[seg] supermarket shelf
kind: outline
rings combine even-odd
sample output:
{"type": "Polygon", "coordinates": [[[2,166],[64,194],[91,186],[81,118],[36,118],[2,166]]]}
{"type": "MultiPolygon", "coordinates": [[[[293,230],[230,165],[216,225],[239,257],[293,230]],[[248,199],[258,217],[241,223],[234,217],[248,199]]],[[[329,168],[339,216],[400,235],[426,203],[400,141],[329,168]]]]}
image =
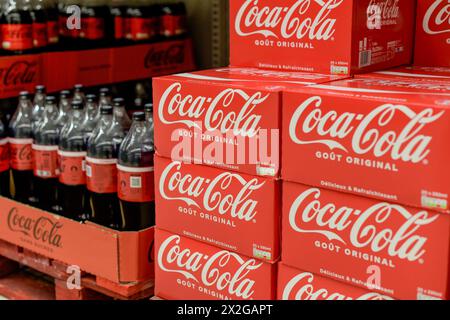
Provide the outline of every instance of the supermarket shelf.
{"type": "MultiPolygon", "coordinates": [[[[154,289],[154,280],[127,284],[118,284],[108,280],[81,271],[80,276],[80,284],[78,288],[72,289],[68,289],[67,282],[71,283],[70,276],[66,271],[68,266],[65,264],[8,243],[4,241],[0,241],[0,265],[5,266],[1,279],[6,285],[14,285],[10,288],[15,288],[30,287],[29,291],[25,291],[14,298],[20,298],[22,295],[26,300],[28,292],[33,292],[37,290],[32,288],[43,288],[42,281],[39,277],[34,284],[28,277],[16,276],[19,264],[29,268],[38,274],[49,277],[52,282],[47,286],[51,286],[57,300],[97,300],[101,299],[136,300],[147,299],[153,295],[154,289]]],[[[10,298],[7,289],[2,289],[0,281],[0,295],[10,298]]],[[[45,299],[49,298],[48,294],[43,296],[45,299]]]]}
{"type": "Polygon", "coordinates": [[[55,289],[53,284],[28,272],[25,270],[20,270],[0,279],[0,297],[10,300],[55,300],[55,289]]]}
{"type": "Polygon", "coordinates": [[[15,97],[23,90],[33,91],[36,84],[45,84],[49,92],[53,92],[70,88],[77,83],[81,83],[87,86],[94,86],[150,78],[157,76],[187,71],[195,69],[192,44],[192,39],[187,39],[164,41],[147,44],[101,49],[57,52],[51,52],[39,54],[0,57],[0,99],[15,97]]]}

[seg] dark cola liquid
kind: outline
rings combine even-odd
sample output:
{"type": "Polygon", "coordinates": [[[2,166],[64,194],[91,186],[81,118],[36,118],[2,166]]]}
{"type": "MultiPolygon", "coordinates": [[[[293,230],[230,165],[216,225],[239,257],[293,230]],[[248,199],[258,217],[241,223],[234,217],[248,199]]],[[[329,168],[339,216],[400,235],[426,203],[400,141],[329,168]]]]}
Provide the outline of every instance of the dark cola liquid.
{"type": "Polygon", "coordinates": [[[47,32],[48,44],[49,46],[54,48],[59,42],[59,15],[58,10],[56,6],[50,6],[47,10],[47,32]]]}
{"type": "Polygon", "coordinates": [[[33,27],[31,13],[27,11],[15,8],[10,10],[6,7],[5,13],[0,17],[1,39],[0,37],[2,54],[11,55],[15,55],[29,53],[33,51],[33,27]]]}
{"type": "Polygon", "coordinates": [[[112,6],[110,9],[110,13],[111,19],[113,26],[113,33],[112,37],[115,45],[126,44],[125,29],[126,12],[127,8],[125,6],[117,5],[116,6],[112,6]]]}
{"type": "Polygon", "coordinates": [[[125,231],[139,231],[155,225],[154,179],[153,164],[154,148],[150,136],[149,128],[146,123],[144,113],[138,112],[133,115],[133,124],[129,133],[122,143],[118,157],[118,192],[119,196],[121,217],[120,226],[120,230],[125,231]]]}
{"type": "Polygon", "coordinates": [[[58,177],[59,173],[58,156],[59,133],[56,121],[57,120],[58,110],[54,97],[47,97],[47,100],[44,112],[43,119],[40,123],[34,134],[33,151],[34,178],[35,184],[35,192],[39,201],[39,207],[44,210],[56,213],[61,213],[61,207],[58,202],[59,184],[58,177]]]}
{"type": "Polygon", "coordinates": [[[107,6],[83,6],[81,9],[81,28],[80,37],[82,40],[82,45],[88,49],[98,47],[107,46],[113,37],[113,25],[111,17],[110,10],[107,6]]]}
{"type": "MultiPolygon", "coordinates": [[[[15,200],[26,204],[35,205],[37,204],[37,200],[34,194],[33,181],[33,171],[31,167],[26,170],[15,169],[11,167],[12,187],[13,192],[12,197],[15,200]]],[[[31,139],[32,135],[31,122],[27,125],[23,124],[17,126],[14,119],[10,124],[9,132],[9,136],[14,139],[31,139]]],[[[31,148],[27,149],[24,148],[15,150],[12,148],[10,142],[10,153],[11,157],[17,156],[20,161],[31,161],[32,156],[31,152],[31,148]]]]}
{"type": "Polygon", "coordinates": [[[9,146],[7,140],[7,131],[2,121],[0,119],[0,195],[4,197],[10,197],[10,182],[9,161],[9,146]]]}
{"type": "Polygon", "coordinates": [[[125,24],[125,36],[128,41],[135,42],[148,42],[157,39],[160,33],[159,28],[159,7],[154,5],[150,6],[142,6],[130,6],[127,10],[125,24]]]}
{"type": "Polygon", "coordinates": [[[82,221],[90,219],[89,211],[85,211],[88,206],[88,196],[85,181],[85,173],[83,169],[84,156],[86,151],[86,146],[81,127],[73,129],[73,125],[68,128],[68,133],[61,135],[59,147],[60,164],[61,172],[60,176],[59,199],[63,214],[67,217],[75,220],[82,221]]]}
{"type": "Polygon", "coordinates": [[[47,16],[46,11],[42,8],[38,9],[34,9],[30,12],[32,19],[33,43],[33,47],[39,49],[36,51],[42,51],[48,45],[47,26],[47,16]]]}
{"type": "MultiPolygon", "coordinates": [[[[119,199],[120,203],[121,221],[120,226],[120,230],[125,231],[139,231],[155,225],[155,201],[145,202],[132,202],[119,199]]],[[[150,154],[142,156],[149,159],[143,160],[138,156],[133,159],[119,159],[119,163],[132,167],[137,168],[145,164],[149,166],[153,166],[153,153],[148,153],[150,154]]]]}
{"type": "Polygon", "coordinates": [[[117,175],[116,162],[118,150],[124,136],[121,126],[112,126],[112,108],[109,107],[109,112],[106,116],[102,114],[99,124],[103,129],[99,132],[96,128],[88,143],[87,153],[86,172],[89,191],[89,202],[91,210],[91,220],[96,223],[117,230],[120,228],[120,216],[119,201],[117,195],[117,175]],[[96,174],[99,172],[105,172],[102,174],[96,174]]]}

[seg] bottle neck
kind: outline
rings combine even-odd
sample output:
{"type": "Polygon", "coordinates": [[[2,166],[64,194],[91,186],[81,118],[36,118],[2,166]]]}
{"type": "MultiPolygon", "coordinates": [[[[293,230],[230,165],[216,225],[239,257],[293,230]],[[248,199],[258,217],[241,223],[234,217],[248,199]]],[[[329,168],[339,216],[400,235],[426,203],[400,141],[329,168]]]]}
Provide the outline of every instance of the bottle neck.
{"type": "Polygon", "coordinates": [[[35,97],[33,101],[34,104],[39,106],[43,106],[45,102],[46,95],[42,93],[37,93],[35,96],[35,97]]]}

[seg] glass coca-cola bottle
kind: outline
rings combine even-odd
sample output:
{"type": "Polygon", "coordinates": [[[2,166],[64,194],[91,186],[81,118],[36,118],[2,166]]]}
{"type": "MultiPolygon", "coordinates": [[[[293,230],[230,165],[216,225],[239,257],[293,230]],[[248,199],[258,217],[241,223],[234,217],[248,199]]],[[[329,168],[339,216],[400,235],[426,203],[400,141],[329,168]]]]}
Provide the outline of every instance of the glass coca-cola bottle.
{"type": "Polygon", "coordinates": [[[8,131],[3,122],[0,118],[0,196],[6,197],[10,197],[10,157],[8,137],[8,131]]]}
{"type": "Polygon", "coordinates": [[[114,33],[113,37],[115,46],[116,45],[126,44],[125,37],[125,26],[126,12],[127,8],[126,6],[127,0],[111,0],[110,5],[110,13],[112,21],[114,28],[114,33]]]}
{"type": "Polygon", "coordinates": [[[35,88],[35,95],[33,100],[32,119],[32,125],[33,133],[42,119],[43,117],[45,107],[46,91],[46,87],[42,85],[37,85],[35,88]]]}
{"type": "Polygon", "coordinates": [[[110,9],[107,6],[107,0],[83,0],[81,10],[81,22],[82,26],[80,36],[83,41],[84,46],[88,48],[94,48],[108,45],[112,36],[112,29],[110,9]]]}
{"type": "Polygon", "coordinates": [[[169,3],[160,5],[161,10],[160,27],[160,33],[162,36],[167,38],[182,37],[187,34],[186,12],[186,8],[184,2],[180,2],[176,3],[169,3]]]}
{"type": "MultiPolygon", "coordinates": [[[[61,131],[65,126],[68,122],[70,118],[71,106],[71,92],[68,90],[64,90],[60,92],[59,99],[59,114],[57,119],[57,123],[58,129],[62,133],[61,131]]],[[[79,102],[83,103],[82,101],[79,102]]]]}
{"type": "Polygon", "coordinates": [[[48,43],[51,48],[56,48],[59,42],[59,14],[56,0],[45,0],[44,5],[46,9],[47,15],[47,33],[48,43]]]}
{"type": "Polygon", "coordinates": [[[152,139],[149,131],[149,127],[146,123],[144,112],[135,112],[133,115],[133,125],[121,145],[118,158],[118,196],[120,200],[121,219],[119,229],[123,231],[138,231],[149,227],[155,224],[154,183],[154,171],[153,164],[154,148],[152,139]]]}
{"type": "Polygon", "coordinates": [[[82,221],[90,218],[86,214],[85,209],[87,206],[87,200],[85,168],[86,146],[86,142],[83,135],[84,135],[83,123],[85,115],[83,103],[78,100],[72,102],[72,111],[68,121],[61,133],[59,139],[59,161],[60,165],[59,188],[59,201],[61,205],[64,216],[76,220],[82,221]]]}
{"type": "Polygon", "coordinates": [[[36,52],[42,52],[48,44],[47,25],[47,12],[46,12],[44,0],[31,0],[31,9],[30,11],[32,19],[33,44],[34,48],[37,48],[36,52]]]}
{"type": "Polygon", "coordinates": [[[76,100],[82,101],[83,103],[85,102],[85,98],[84,87],[82,84],[75,84],[73,90],[73,98],[74,102],[76,100]]]}
{"type": "Polygon", "coordinates": [[[30,11],[30,7],[29,0],[7,0],[4,6],[4,12],[0,22],[2,38],[1,39],[1,47],[3,51],[3,54],[7,54],[12,55],[29,53],[33,52],[33,23],[30,11]]]}
{"type": "Polygon", "coordinates": [[[100,108],[101,117],[97,126],[88,142],[86,162],[86,168],[87,186],[89,193],[92,219],[95,223],[115,229],[120,229],[120,216],[119,203],[117,195],[117,157],[120,145],[125,135],[123,129],[120,124],[113,121],[113,108],[107,105],[100,108]]]}
{"type": "Polygon", "coordinates": [[[59,115],[56,98],[53,96],[46,97],[45,106],[43,117],[35,129],[32,150],[33,148],[33,172],[35,179],[35,191],[39,200],[39,207],[44,210],[50,211],[56,213],[61,213],[61,208],[58,202],[58,182],[59,170],[58,155],[59,133],[57,122],[58,115],[59,115]]]}
{"type": "Polygon", "coordinates": [[[113,101],[113,110],[114,114],[113,117],[113,121],[117,122],[121,125],[125,132],[126,133],[128,132],[131,126],[132,121],[130,119],[127,113],[127,111],[125,107],[125,101],[124,99],[119,97],[120,98],[115,98],[113,101]]]}
{"type": "Polygon", "coordinates": [[[12,198],[20,202],[33,205],[37,205],[37,199],[34,194],[33,183],[33,172],[32,149],[33,138],[32,129],[32,105],[29,93],[25,91],[20,93],[18,106],[9,124],[10,163],[12,176],[12,198]]]}

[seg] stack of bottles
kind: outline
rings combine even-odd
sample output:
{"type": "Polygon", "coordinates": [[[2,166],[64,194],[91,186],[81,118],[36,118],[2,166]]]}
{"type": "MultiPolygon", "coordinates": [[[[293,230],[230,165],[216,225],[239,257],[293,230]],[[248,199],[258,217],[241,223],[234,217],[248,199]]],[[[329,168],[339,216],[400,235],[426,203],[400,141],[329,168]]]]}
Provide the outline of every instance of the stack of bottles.
{"type": "Polygon", "coordinates": [[[146,104],[143,111],[134,112],[131,121],[127,114],[124,99],[119,97],[112,100],[109,88],[102,88],[98,95],[84,93],[82,85],[76,85],[72,92],[67,90],[61,91],[58,98],[47,94],[44,86],[37,86],[32,102],[29,92],[21,92],[17,109],[10,121],[8,130],[2,123],[0,127],[0,148],[1,158],[0,191],[1,195],[32,206],[79,221],[88,220],[113,229],[123,231],[138,231],[154,225],[154,204],[153,157],[154,153],[153,130],[153,104],[146,104]]]}
{"type": "Polygon", "coordinates": [[[58,0],[0,0],[0,55],[11,55],[42,52],[57,50],[74,50],[125,45],[136,43],[160,41],[185,36],[187,32],[186,23],[186,9],[184,3],[180,2],[176,3],[158,4],[153,0],[58,0]]]}

